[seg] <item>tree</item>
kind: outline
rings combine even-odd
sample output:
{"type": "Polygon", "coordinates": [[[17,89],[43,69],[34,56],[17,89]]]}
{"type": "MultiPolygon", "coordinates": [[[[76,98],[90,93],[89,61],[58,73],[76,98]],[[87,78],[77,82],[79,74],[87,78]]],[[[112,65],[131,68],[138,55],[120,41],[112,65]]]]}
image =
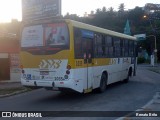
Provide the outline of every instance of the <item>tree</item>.
{"type": "Polygon", "coordinates": [[[71,14],[67,13],[64,17],[66,19],[70,19],[74,20],[79,21],[80,18],[78,18],[80,17],[76,15],[78,14],[71,14]]]}
{"type": "Polygon", "coordinates": [[[94,13],[94,11],[90,11],[92,12],[89,14],[93,15],[94,13]]]}
{"type": "Polygon", "coordinates": [[[104,8],[103,6],[102,11],[102,12],[106,12],[107,11],[105,6],[104,8]]]}
{"type": "Polygon", "coordinates": [[[107,9],[110,10],[108,12],[112,14],[113,12],[114,14],[114,9],[115,8],[111,7],[107,9]]]}
{"type": "Polygon", "coordinates": [[[96,8],[96,14],[99,14],[101,11],[102,10],[98,8],[97,10],[96,8]]]}
{"type": "Polygon", "coordinates": [[[116,17],[116,13],[117,15],[116,10],[115,12],[113,7],[108,8],[108,12],[107,10],[108,16],[112,17],[110,18],[116,17]]]}
{"type": "Polygon", "coordinates": [[[124,15],[125,6],[124,3],[122,3],[120,4],[118,10],[119,8],[118,13],[118,15],[121,17],[125,16],[124,15]]]}
{"type": "Polygon", "coordinates": [[[125,8],[125,7],[124,3],[122,3],[120,4],[118,10],[119,8],[119,12],[124,12],[125,8]]]}

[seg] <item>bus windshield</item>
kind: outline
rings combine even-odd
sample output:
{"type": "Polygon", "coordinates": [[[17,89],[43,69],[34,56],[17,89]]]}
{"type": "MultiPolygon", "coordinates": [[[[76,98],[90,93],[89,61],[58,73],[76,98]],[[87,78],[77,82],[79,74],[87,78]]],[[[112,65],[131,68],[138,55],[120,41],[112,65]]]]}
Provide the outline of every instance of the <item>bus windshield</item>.
{"type": "Polygon", "coordinates": [[[53,23],[49,24],[45,24],[29,26],[24,27],[23,32],[22,30],[22,34],[21,47],[24,48],[30,48],[34,49],[41,48],[64,48],[68,48],[69,44],[69,34],[67,25],[64,23],[53,23]]]}

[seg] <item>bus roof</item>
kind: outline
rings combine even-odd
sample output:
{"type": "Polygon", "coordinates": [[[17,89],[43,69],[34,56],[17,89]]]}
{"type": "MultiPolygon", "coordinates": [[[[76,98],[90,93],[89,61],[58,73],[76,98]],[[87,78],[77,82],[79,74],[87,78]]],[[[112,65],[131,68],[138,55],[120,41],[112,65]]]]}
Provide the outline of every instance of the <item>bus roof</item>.
{"type": "Polygon", "coordinates": [[[70,23],[75,27],[76,27],[89,30],[96,32],[98,32],[112,36],[118,37],[126,39],[135,40],[137,40],[136,37],[135,37],[128,35],[117,32],[102,28],[87,24],[80,22],[75,21],[73,20],[68,19],[64,20],[68,23],[70,23]]]}
{"type": "Polygon", "coordinates": [[[133,40],[137,40],[137,38],[132,36],[121,33],[106,29],[98,27],[91,25],[76,21],[68,19],[48,19],[48,20],[46,19],[44,20],[38,20],[30,22],[24,23],[24,25],[31,25],[36,24],[47,23],[58,22],[62,22],[71,23],[72,26],[84,29],[90,30],[92,31],[101,33],[106,34],[108,35],[122,38],[127,39],[133,40]]]}

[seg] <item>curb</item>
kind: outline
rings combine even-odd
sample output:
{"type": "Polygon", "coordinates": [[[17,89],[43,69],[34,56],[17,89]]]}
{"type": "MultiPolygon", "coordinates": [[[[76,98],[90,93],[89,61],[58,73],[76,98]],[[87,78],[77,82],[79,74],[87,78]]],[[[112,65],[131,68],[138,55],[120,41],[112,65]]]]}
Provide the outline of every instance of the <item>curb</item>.
{"type": "Polygon", "coordinates": [[[1,80],[0,83],[21,83],[21,81],[17,81],[5,80],[1,80]]]}
{"type": "Polygon", "coordinates": [[[23,90],[17,91],[9,94],[1,95],[0,94],[0,98],[8,97],[11,96],[15,95],[29,91],[31,90],[25,89],[23,90]]]}

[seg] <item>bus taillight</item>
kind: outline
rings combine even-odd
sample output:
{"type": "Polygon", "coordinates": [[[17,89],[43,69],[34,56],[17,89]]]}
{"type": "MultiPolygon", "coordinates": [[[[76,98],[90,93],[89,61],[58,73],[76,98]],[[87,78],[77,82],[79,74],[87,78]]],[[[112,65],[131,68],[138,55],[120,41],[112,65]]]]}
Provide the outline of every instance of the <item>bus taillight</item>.
{"type": "Polygon", "coordinates": [[[67,69],[70,70],[71,68],[71,66],[69,65],[67,65],[67,69]]]}
{"type": "Polygon", "coordinates": [[[66,69],[67,67],[66,74],[64,77],[66,79],[68,79],[68,75],[70,74],[71,67],[72,66],[68,65],[67,65],[66,69]]]}
{"type": "Polygon", "coordinates": [[[20,65],[20,68],[23,69],[23,65],[20,65]]]}
{"type": "Polygon", "coordinates": [[[69,69],[68,71],[67,69],[66,74],[69,75],[70,73],[69,69]]]}
{"type": "Polygon", "coordinates": [[[70,73],[70,71],[71,67],[72,66],[68,65],[67,65],[66,69],[67,67],[66,74],[69,75],[70,73]]]}

